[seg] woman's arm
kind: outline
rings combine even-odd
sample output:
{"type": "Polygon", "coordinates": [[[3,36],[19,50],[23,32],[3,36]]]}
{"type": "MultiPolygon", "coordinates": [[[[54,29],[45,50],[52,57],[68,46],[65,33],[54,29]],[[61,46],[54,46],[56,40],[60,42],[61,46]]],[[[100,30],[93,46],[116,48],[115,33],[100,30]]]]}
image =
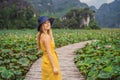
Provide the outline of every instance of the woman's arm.
{"type": "Polygon", "coordinates": [[[45,35],[43,38],[44,46],[45,44],[46,51],[48,54],[48,55],[50,62],[52,65],[54,71],[56,74],[56,68],[53,58],[51,54],[53,53],[51,53],[50,40],[50,36],[49,35],[45,35]]]}
{"type": "Polygon", "coordinates": [[[43,38],[44,46],[45,44],[46,51],[48,54],[48,56],[52,65],[53,69],[55,67],[53,59],[51,53],[50,40],[50,39],[49,35],[45,35],[43,38]]]}

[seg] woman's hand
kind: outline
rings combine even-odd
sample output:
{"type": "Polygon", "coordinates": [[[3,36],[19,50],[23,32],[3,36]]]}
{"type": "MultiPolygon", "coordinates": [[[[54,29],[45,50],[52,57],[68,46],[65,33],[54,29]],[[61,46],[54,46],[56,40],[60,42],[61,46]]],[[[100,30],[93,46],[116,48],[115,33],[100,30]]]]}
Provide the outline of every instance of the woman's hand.
{"type": "Polygon", "coordinates": [[[54,68],[54,72],[57,76],[58,72],[58,70],[55,66],[54,68]]]}

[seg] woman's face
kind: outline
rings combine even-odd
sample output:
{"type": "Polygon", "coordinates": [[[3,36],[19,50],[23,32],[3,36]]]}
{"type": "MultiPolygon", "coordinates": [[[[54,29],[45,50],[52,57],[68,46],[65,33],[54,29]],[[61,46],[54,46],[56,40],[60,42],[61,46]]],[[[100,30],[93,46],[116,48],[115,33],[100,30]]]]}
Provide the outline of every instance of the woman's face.
{"type": "Polygon", "coordinates": [[[51,25],[49,20],[47,20],[47,21],[43,23],[44,28],[45,30],[49,30],[51,27],[51,25]]]}

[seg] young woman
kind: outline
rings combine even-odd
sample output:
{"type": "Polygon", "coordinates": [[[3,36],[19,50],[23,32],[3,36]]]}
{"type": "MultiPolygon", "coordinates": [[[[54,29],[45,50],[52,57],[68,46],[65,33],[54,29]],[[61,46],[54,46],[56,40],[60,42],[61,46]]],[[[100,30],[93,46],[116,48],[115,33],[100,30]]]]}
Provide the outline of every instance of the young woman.
{"type": "Polygon", "coordinates": [[[58,57],[56,51],[55,52],[55,47],[54,38],[53,38],[51,26],[54,20],[53,18],[47,18],[46,16],[42,16],[38,18],[38,24],[39,22],[37,37],[38,50],[42,49],[41,50],[43,51],[42,62],[41,67],[42,65],[42,80],[62,80],[62,77],[58,61],[58,57]]]}

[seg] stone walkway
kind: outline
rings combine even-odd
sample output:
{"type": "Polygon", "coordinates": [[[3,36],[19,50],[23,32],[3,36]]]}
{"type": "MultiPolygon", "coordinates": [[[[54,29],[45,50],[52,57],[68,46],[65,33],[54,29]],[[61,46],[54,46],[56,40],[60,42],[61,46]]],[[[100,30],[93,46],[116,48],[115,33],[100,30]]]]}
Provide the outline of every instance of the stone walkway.
{"type": "MultiPolygon", "coordinates": [[[[57,48],[56,51],[58,53],[59,63],[61,69],[63,80],[84,80],[84,78],[76,67],[74,63],[74,55],[75,55],[74,51],[80,48],[83,48],[84,47],[86,43],[90,43],[94,41],[93,40],[91,41],[86,41],[78,43],[71,44],[66,46],[60,47],[62,48],[57,48]]],[[[35,62],[34,62],[29,71],[26,75],[25,79],[23,80],[41,80],[41,65],[40,67],[41,62],[41,58],[40,58],[35,62]]]]}

